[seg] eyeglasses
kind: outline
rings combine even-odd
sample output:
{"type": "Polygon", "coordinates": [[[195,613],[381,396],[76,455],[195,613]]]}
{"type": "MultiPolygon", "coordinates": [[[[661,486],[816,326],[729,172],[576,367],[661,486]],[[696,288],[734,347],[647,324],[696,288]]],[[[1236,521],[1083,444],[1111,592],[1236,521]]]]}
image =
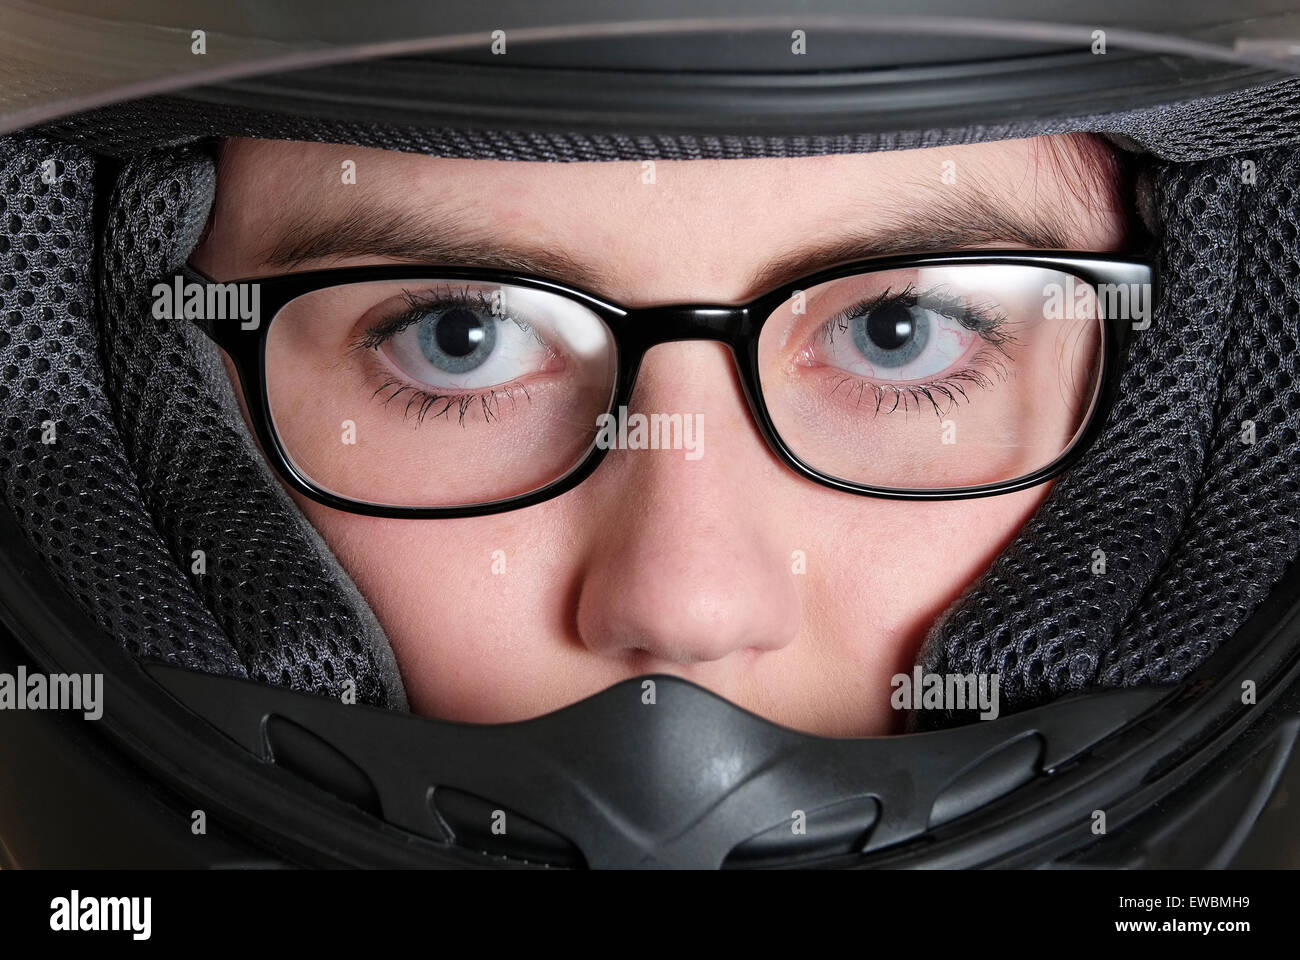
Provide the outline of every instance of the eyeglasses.
{"type": "Polygon", "coordinates": [[[1151,321],[1154,269],[1145,262],[1062,252],[967,252],[858,261],[839,265],[765,293],[743,305],[671,305],[632,310],[546,278],[494,270],[408,265],[345,268],[218,283],[190,267],[154,292],[226,350],[237,371],[254,433],[289,486],[332,508],[375,516],[422,518],[477,516],[530,506],[570,490],[594,471],[610,449],[653,449],[648,455],[706,456],[703,411],[677,410],[627,413],[638,371],[648,349],[672,341],[716,340],[730,347],[754,421],[774,453],[801,476],[831,488],[868,496],[915,500],[963,499],[1011,492],[1048,481],[1072,465],[1094,440],[1114,402],[1125,340],[1151,321]]]}

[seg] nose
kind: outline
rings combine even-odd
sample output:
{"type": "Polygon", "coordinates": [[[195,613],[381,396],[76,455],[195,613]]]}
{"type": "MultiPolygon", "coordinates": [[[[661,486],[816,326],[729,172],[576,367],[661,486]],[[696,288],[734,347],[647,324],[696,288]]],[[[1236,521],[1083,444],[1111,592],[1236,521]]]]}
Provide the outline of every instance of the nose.
{"type": "Polygon", "coordinates": [[[587,648],[608,656],[625,658],[644,669],[718,661],[741,651],[775,651],[789,644],[799,632],[801,606],[790,563],[795,535],[781,509],[780,491],[791,481],[765,446],[747,410],[729,351],[721,343],[665,343],[646,355],[627,414],[694,415],[703,442],[698,459],[689,459],[682,449],[613,449],[590,481],[600,536],[584,568],[578,604],[578,633],[587,648]]]}

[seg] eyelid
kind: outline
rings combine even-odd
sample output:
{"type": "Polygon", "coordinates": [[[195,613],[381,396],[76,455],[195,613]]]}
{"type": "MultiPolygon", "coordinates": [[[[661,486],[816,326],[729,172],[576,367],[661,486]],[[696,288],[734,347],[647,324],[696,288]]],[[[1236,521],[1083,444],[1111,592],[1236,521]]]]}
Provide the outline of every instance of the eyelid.
{"type": "Polygon", "coordinates": [[[901,304],[911,307],[919,305],[954,320],[986,339],[994,341],[1008,320],[1000,310],[990,310],[967,302],[960,296],[943,294],[937,286],[918,294],[914,283],[910,281],[903,289],[894,294],[892,286],[863,298],[838,312],[819,329],[831,340],[836,329],[845,330],[847,322],[857,317],[886,306],[901,304]]]}
{"type": "Polygon", "coordinates": [[[525,320],[508,314],[493,312],[492,301],[480,290],[472,290],[467,286],[460,291],[450,290],[446,293],[426,292],[423,297],[409,290],[403,290],[401,295],[407,305],[405,310],[387,317],[367,328],[354,342],[360,349],[376,349],[415,323],[419,322],[429,311],[436,308],[459,307],[478,309],[502,322],[510,319],[524,332],[531,334],[537,342],[548,349],[553,349],[542,340],[532,325],[525,320]]]}

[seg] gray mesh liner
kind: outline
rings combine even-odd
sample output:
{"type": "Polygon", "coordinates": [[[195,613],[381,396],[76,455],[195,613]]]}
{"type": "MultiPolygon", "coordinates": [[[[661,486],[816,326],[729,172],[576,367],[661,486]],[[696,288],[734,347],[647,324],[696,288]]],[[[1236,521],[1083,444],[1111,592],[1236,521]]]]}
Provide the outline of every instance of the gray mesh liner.
{"type": "Polygon", "coordinates": [[[245,665],[207,608],[200,603],[162,539],[146,506],[105,393],[94,313],[92,199],[94,161],[80,148],[43,141],[23,143],[0,138],[0,307],[4,318],[0,330],[0,497],[63,586],[130,653],[209,672],[245,676],[245,665]],[[43,183],[41,163],[55,160],[56,183],[43,183]],[[53,420],[55,443],[46,444],[43,424],[53,420]]]}
{"type": "Polygon", "coordinates": [[[1116,113],[957,128],[820,136],[813,133],[795,137],[703,136],[663,133],[590,134],[421,127],[263,113],[239,108],[196,103],[177,97],[161,97],[108,107],[56,121],[42,128],[52,136],[76,141],[98,152],[124,156],[207,137],[244,136],[351,144],[447,157],[542,161],[577,161],[770,157],[789,157],[918,148],[1083,131],[1110,134],[1119,141],[1165,159],[1184,161],[1279,145],[1300,139],[1300,80],[1288,80],[1258,88],[1166,106],[1116,113]]]}
{"type": "Polygon", "coordinates": [[[4,496],[32,541],[74,596],[135,654],[215,672],[243,675],[296,690],[340,697],[352,682],[358,702],[405,709],[405,695],[387,640],[351,581],[275,480],[241,425],[228,384],[184,324],[153,319],[150,285],[187,258],[207,217],[213,182],[212,160],[197,151],[131,161],[122,172],[109,204],[105,247],[101,250],[99,309],[106,367],[101,370],[92,310],[90,198],[91,162],[79,149],[40,141],[3,143],[7,235],[3,241],[5,331],[0,348],[0,375],[5,379],[4,496]],[[39,163],[48,156],[62,159],[66,167],[53,188],[41,183],[39,163]],[[59,418],[59,445],[50,450],[40,444],[40,424],[53,416],[59,418]],[[206,571],[194,573],[195,550],[203,550],[206,571]]]}
{"type": "MultiPolygon", "coordinates": [[[[1258,155],[1259,181],[1255,188],[1242,187],[1233,169],[1222,180],[1194,180],[1185,192],[1165,182],[1163,190],[1170,217],[1194,215],[1202,202],[1249,189],[1250,197],[1236,197],[1237,260],[1228,276],[1236,285],[1224,302],[1229,310],[1219,331],[1226,343],[1213,427],[1209,434],[1209,462],[1195,494],[1189,519],[1160,578],[1125,625],[1122,640],[1109,646],[1098,677],[1104,684],[1174,681],[1243,621],[1300,550],[1300,352],[1300,190],[1300,150],[1292,149],[1258,155]],[[1255,444],[1243,443],[1243,423],[1255,424],[1255,444]]],[[[1195,265],[1187,264],[1191,276],[1204,278],[1210,245],[1231,240],[1231,225],[1224,236],[1200,235],[1195,265]]],[[[1216,291],[1202,279],[1201,286],[1209,295],[1216,291]]]]}
{"type": "MultiPolygon", "coordinates": [[[[1290,148],[1155,170],[1154,209],[1164,229],[1159,262],[1164,284],[1151,329],[1138,333],[1118,404],[1095,451],[1060,482],[1016,540],[933,628],[919,660],[932,672],[998,672],[1004,709],[1018,709],[1088,688],[1176,682],[1232,635],[1300,552],[1300,357],[1295,350],[1300,317],[1300,206],[1294,184],[1300,174],[1300,150],[1290,148]],[[1256,185],[1243,184],[1242,159],[1256,163],[1256,185]],[[1105,552],[1105,573],[1094,573],[1094,549],[1105,552]],[[1255,422],[1255,443],[1244,443],[1244,421],[1255,422]]],[[[951,721],[934,714],[914,717],[918,726],[951,721]]]]}

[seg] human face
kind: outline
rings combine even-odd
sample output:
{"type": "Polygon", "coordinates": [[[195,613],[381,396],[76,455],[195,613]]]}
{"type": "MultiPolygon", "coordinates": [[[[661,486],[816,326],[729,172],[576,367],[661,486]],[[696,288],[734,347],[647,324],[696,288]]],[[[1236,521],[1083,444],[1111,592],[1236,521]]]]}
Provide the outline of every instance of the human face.
{"type": "MultiPolygon", "coordinates": [[[[662,673],[681,675],[774,722],[828,736],[897,733],[904,718],[890,707],[891,677],[909,671],[926,630],[1009,542],[1048,492],[1048,485],[975,501],[902,502],[854,496],[810,483],[775,458],[750,417],[731,357],[719,343],[694,341],[657,346],[645,357],[630,410],[695,413],[707,427],[707,455],[692,459],[678,451],[615,449],[585,483],[554,499],[514,512],[462,519],[382,519],[341,512],[293,495],[365,595],[390,638],[414,711],[450,720],[499,723],[541,715],[635,675],[662,673]]],[[[428,235],[440,233],[487,248],[503,268],[545,262],[548,274],[630,307],[681,302],[739,303],[775,279],[792,280],[822,265],[808,256],[852,237],[873,254],[1043,245],[1091,252],[1120,250],[1126,220],[1074,140],[1042,138],[918,151],[792,159],[657,162],[651,178],[641,163],[558,164],[452,160],[350,147],[263,141],[231,141],[223,149],[214,214],[193,264],[219,281],[303,269],[427,261],[428,235]],[[339,176],[345,161],[355,162],[355,184],[339,176]],[[420,244],[399,241],[402,232],[424,235],[420,244]]]]}

